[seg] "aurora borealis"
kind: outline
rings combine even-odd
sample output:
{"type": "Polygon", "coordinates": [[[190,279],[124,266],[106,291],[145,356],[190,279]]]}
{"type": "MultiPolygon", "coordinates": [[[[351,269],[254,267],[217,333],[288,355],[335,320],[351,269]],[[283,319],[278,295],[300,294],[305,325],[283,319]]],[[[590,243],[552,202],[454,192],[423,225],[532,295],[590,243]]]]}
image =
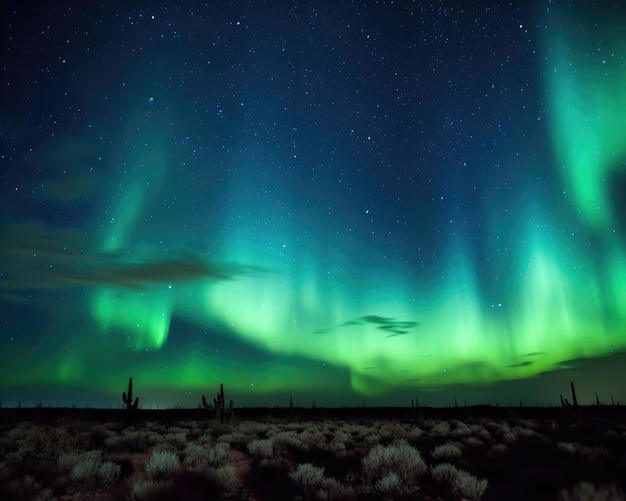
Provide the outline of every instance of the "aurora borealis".
{"type": "Polygon", "coordinates": [[[626,8],[583,2],[538,1],[507,4],[476,2],[214,2],[77,4],[69,2],[14,4],[3,14],[4,33],[1,131],[0,316],[0,401],[118,406],[130,375],[143,406],[197,405],[202,393],[212,394],[222,381],[237,405],[284,405],[292,394],[297,405],[404,405],[417,393],[427,405],[449,405],[454,395],[477,402],[554,404],[573,378],[583,401],[596,392],[625,401],[623,353],[626,339],[626,8]]]}

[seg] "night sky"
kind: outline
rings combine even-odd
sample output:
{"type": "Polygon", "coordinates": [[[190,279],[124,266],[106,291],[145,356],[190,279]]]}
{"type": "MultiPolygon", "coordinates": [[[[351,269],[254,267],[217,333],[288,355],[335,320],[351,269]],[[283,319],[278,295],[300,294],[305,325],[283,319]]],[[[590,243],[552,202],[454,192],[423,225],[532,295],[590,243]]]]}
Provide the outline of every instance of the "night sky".
{"type": "Polygon", "coordinates": [[[0,401],[4,407],[20,404],[119,406],[130,375],[143,407],[198,406],[202,394],[213,396],[221,383],[236,405],[287,405],[291,394],[296,406],[407,405],[417,396],[424,405],[451,405],[455,402],[556,405],[574,379],[580,400],[626,400],[626,30],[626,9],[607,2],[250,1],[244,2],[15,2],[2,12],[2,80],[0,98],[0,401]]]}

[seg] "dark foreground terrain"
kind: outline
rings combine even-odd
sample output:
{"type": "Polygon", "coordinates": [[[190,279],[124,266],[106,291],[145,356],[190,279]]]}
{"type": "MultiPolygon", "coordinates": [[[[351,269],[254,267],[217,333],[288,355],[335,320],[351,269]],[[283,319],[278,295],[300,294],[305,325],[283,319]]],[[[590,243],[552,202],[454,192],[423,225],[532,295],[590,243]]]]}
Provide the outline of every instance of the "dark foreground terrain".
{"type": "Polygon", "coordinates": [[[205,409],[146,410],[88,409],[0,409],[0,500],[103,499],[238,499],[256,500],[447,499],[522,500],[531,499],[623,499],[626,488],[626,409],[617,405],[577,409],[470,407],[443,409],[421,409],[419,414],[401,408],[331,409],[236,409],[233,421],[219,424],[205,409]]]}

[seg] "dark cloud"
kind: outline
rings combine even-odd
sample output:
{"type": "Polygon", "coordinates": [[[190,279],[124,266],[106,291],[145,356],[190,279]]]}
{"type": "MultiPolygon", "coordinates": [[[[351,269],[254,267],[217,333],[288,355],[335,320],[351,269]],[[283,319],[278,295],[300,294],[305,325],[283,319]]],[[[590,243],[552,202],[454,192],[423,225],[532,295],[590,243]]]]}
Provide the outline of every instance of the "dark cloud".
{"type": "Polygon", "coordinates": [[[509,368],[518,368],[528,366],[533,364],[535,362],[531,361],[524,361],[522,362],[516,363],[506,366],[509,368]]]}
{"type": "Polygon", "coordinates": [[[54,290],[72,287],[111,286],[133,289],[140,289],[151,284],[167,284],[209,279],[224,280],[243,275],[265,271],[261,268],[230,263],[209,263],[197,253],[189,251],[180,252],[176,255],[152,255],[140,261],[127,253],[94,251],[95,246],[79,229],[65,228],[59,229],[37,223],[28,222],[10,225],[0,228],[0,291],[2,299],[10,301],[23,300],[19,292],[29,290],[54,290]]]}
{"type": "Polygon", "coordinates": [[[319,335],[321,334],[325,334],[329,332],[331,330],[329,329],[319,328],[321,329],[315,329],[313,332],[313,334],[319,335]]]}
{"type": "MultiPolygon", "coordinates": [[[[349,320],[338,325],[338,327],[350,327],[371,324],[376,326],[376,328],[389,332],[389,333],[386,337],[387,338],[410,334],[411,330],[419,325],[419,322],[413,321],[404,321],[396,320],[392,317],[385,317],[371,314],[359,317],[355,319],[349,320]]],[[[333,329],[328,328],[315,329],[314,334],[325,334],[333,329]]]]}
{"type": "Polygon", "coordinates": [[[340,326],[338,327],[350,326],[355,325],[359,325],[360,323],[360,322],[352,320],[353,321],[348,321],[338,325],[340,326]]]}
{"type": "Polygon", "coordinates": [[[376,325],[378,329],[384,330],[391,333],[385,337],[393,337],[408,334],[410,330],[418,326],[420,322],[410,321],[404,321],[396,320],[392,317],[384,317],[376,315],[367,315],[352,321],[353,325],[364,324],[372,324],[376,325]]]}
{"type": "Polygon", "coordinates": [[[384,317],[376,315],[368,315],[358,318],[355,322],[379,324],[385,324],[391,322],[393,322],[393,318],[389,317],[384,317]]]}

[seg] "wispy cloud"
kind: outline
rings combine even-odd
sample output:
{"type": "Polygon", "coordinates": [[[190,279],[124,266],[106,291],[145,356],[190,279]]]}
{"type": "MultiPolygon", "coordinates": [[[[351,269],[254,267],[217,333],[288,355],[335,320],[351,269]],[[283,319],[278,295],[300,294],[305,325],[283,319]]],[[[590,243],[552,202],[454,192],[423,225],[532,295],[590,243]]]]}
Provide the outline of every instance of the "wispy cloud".
{"type": "Polygon", "coordinates": [[[384,317],[376,315],[367,315],[352,321],[353,325],[364,324],[374,324],[379,329],[386,331],[390,333],[387,337],[391,337],[408,334],[410,330],[418,326],[420,322],[410,321],[405,321],[397,320],[392,317],[384,317]]]}
{"type": "MultiPolygon", "coordinates": [[[[339,328],[361,326],[371,324],[376,326],[376,328],[388,332],[387,338],[410,334],[411,330],[420,325],[420,323],[415,321],[409,321],[397,320],[392,317],[386,317],[372,314],[359,317],[355,319],[349,320],[338,325],[339,328]]],[[[313,332],[316,334],[324,334],[329,332],[333,329],[325,328],[323,329],[318,329],[313,332]]]]}
{"type": "Polygon", "coordinates": [[[138,257],[128,253],[97,251],[93,242],[88,239],[83,231],[73,228],[55,228],[37,223],[27,222],[0,227],[0,297],[6,301],[18,301],[21,297],[20,292],[31,290],[52,290],[75,287],[110,286],[133,289],[140,289],[152,284],[167,284],[211,279],[220,280],[230,279],[238,276],[266,271],[260,268],[232,263],[215,263],[207,261],[200,254],[190,251],[138,257]]]}

